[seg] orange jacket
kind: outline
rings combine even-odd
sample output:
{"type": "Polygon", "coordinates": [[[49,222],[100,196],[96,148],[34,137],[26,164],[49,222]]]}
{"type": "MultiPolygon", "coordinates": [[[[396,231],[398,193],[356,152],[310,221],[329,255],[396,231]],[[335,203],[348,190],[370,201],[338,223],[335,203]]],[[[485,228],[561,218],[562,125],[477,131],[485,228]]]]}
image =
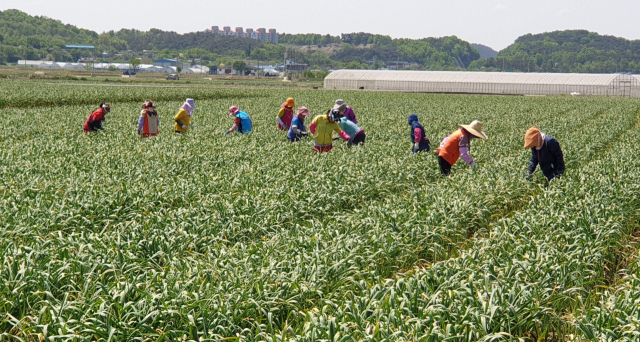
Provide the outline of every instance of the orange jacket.
{"type": "Polygon", "coordinates": [[[461,139],[464,135],[461,128],[450,135],[444,144],[440,149],[439,154],[444,159],[452,166],[456,163],[460,156],[461,155],[460,150],[460,143],[461,139]]]}

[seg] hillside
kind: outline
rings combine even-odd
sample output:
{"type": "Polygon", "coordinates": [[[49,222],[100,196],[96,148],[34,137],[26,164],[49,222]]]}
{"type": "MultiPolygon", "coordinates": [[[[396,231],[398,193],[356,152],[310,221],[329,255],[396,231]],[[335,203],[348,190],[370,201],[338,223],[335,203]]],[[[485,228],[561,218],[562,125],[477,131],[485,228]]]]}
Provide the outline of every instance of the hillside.
{"type": "Polygon", "coordinates": [[[130,50],[139,52],[145,50],[164,51],[171,56],[176,56],[185,50],[194,49],[203,49],[210,53],[243,57],[250,53],[252,49],[262,46],[261,42],[252,39],[217,36],[200,32],[181,34],[154,29],[147,32],[136,30],[123,29],[117,32],[113,31],[101,34],[93,31],[78,28],[73,25],[65,24],[60,21],[41,16],[33,16],[17,10],[0,11],[0,63],[13,62],[20,58],[37,59],[45,58],[53,60],[68,61],[74,60],[81,56],[88,55],[90,51],[64,51],[64,46],[68,44],[89,45],[95,45],[100,52],[105,51],[111,53],[123,52],[130,50]]]}
{"type": "Polygon", "coordinates": [[[490,58],[476,61],[471,64],[470,69],[502,70],[504,65],[505,71],[558,72],[573,72],[596,73],[629,72],[640,73],[640,40],[632,40],[611,36],[602,35],[584,30],[568,30],[534,34],[528,34],[520,37],[511,45],[499,52],[497,58],[490,58]]]}
{"type": "Polygon", "coordinates": [[[72,61],[89,54],[89,51],[64,51],[64,44],[93,44],[99,52],[107,52],[112,55],[129,51],[138,52],[153,51],[161,57],[201,58],[210,64],[225,63],[239,59],[251,59],[280,64],[285,54],[294,55],[297,62],[307,63],[313,69],[343,68],[380,68],[397,61],[405,62],[400,66],[418,69],[445,70],[464,69],[480,57],[479,52],[467,42],[454,37],[411,39],[393,39],[388,36],[360,33],[343,34],[339,37],[316,34],[282,34],[279,46],[251,39],[221,36],[200,32],[181,34],[155,29],[148,31],[125,29],[99,34],[89,30],[84,30],[57,20],[38,16],[32,16],[17,10],[8,10],[0,13],[0,63],[14,62],[20,58],[72,61]]]}
{"type": "Polygon", "coordinates": [[[485,58],[495,58],[498,54],[498,52],[487,46],[481,44],[477,44],[473,43],[471,45],[476,48],[479,52],[480,54],[480,58],[484,59],[485,58]]]}
{"type": "Polygon", "coordinates": [[[467,42],[453,36],[437,38],[409,39],[394,39],[389,36],[361,32],[357,33],[345,33],[339,37],[335,36],[314,34],[282,34],[280,41],[284,43],[299,46],[302,51],[308,51],[318,55],[330,53],[327,57],[336,62],[347,63],[349,68],[375,68],[382,67],[386,64],[394,64],[397,60],[416,64],[415,68],[435,70],[441,70],[464,69],[473,61],[480,58],[479,52],[467,42]]]}
{"type": "Polygon", "coordinates": [[[520,37],[511,45],[498,53],[483,44],[471,44],[454,36],[417,39],[395,39],[388,36],[361,32],[357,33],[345,33],[338,36],[315,34],[282,34],[278,45],[245,38],[220,36],[202,32],[195,32],[183,34],[155,29],[144,31],[129,29],[99,33],[81,28],[42,16],[33,16],[17,10],[0,11],[0,64],[14,63],[19,59],[44,59],[62,61],[74,61],[83,56],[89,56],[90,51],[64,50],[66,44],[96,45],[98,51],[126,58],[128,52],[153,51],[155,56],[193,60],[202,58],[209,65],[232,62],[239,59],[248,59],[272,64],[281,63],[285,54],[295,57],[296,62],[307,63],[311,69],[375,69],[395,66],[396,61],[405,62],[399,67],[424,70],[459,70],[464,69],[490,71],[613,73],[611,72],[629,72],[640,73],[640,40],[629,40],[582,30],[559,31],[525,35],[520,37]]]}

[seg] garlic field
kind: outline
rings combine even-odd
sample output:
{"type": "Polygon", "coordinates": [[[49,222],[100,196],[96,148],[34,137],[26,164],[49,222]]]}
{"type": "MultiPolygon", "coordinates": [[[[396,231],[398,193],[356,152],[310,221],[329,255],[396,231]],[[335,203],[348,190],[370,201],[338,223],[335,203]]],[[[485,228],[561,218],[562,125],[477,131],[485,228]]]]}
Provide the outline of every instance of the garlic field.
{"type": "Polygon", "coordinates": [[[220,341],[640,341],[640,272],[637,239],[640,235],[640,100],[616,98],[510,97],[272,89],[185,87],[108,87],[2,80],[0,88],[0,341],[220,341]],[[340,97],[352,107],[367,136],[367,146],[348,149],[340,140],[330,154],[314,155],[310,139],[292,145],[276,127],[276,112],[288,96],[310,109],[311,118],[327,110],[340,97]],[[417,113],[433,146],[463,123],[480,120],[490,140],[472,142],[471,155],[480,166],[475,171],[458,161],[449,177],[441,177],[436,157],[428,153],[412,156],[407,115],[417,113]],[[522,148],[524,133],[532,124],[560,141],[568,170],[563,177],[548,184],[538,169],[532,181],[524,179],[531,151],[522,148]],[[159,137],[142,140],[135,134],[141,106],[147,97],[155,101],[161,122],[159,137]],[[173,134],[173,117],[186,97],[194,97],[198,108],[191,117],[194,128],[184,135],[173,134]],[[252,135],[222,135],[233,123],[227,109],[233,104],[250,114],[255,127],[252,135]],[[82,124],[101,101],[112,104],[101,133],[83,135],[82,124]]]}

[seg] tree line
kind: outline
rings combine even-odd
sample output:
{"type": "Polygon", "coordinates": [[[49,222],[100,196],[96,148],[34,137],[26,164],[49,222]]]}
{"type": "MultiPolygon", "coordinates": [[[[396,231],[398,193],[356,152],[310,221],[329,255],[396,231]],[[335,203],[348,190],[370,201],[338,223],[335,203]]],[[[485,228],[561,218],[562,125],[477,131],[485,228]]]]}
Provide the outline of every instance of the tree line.
{"type": "Polygon", "coordinates": [[[629,40],[617,37],[602,35],[584,30],[566,30],[533,35],[529,34],[520,37],[511,45],[499,52],[498,57],[477,60],[471,63],[469,69],[474,70],[530,72],[592,73],[612,73],[616,72],[629,73],[640,73],[640,40],[629,40]]]}
{"type": "Polygon", "coordinates": [[[223,64],[227,65],[239,60],[275,64],[281,64],[286,56],[313,69],[323,70],[344,68],[359,69],[376,69],[391,65],[398,61],[407,62],[409,68],[427,70],[515,71],[520,72],[573,72],[596,73],[627,72],[640,73],[640,41],[602,35],[584,30],[568,30],[521,36],[511,45],[498,53],[496,58],[480,58],[480,54],[474,46],[454,36],[417,39],[394,39],[389,36],[361,32],[357,33],[346,33],[336,36],[317,34],[280,34],[280,45],[246,38],[229,37],[203,32],[196,32],[183,34],[155,29],[144,31],[129,29],[99,33],[83,29],[46,17],[32,16],[17,10],[0,11],[0,64],[14,63],[19,59],[42,59],[58,61],[73,61],[91,55],[92,51],[64,49],[66,44],[95,45],[97,53],[108,52],[113,62],[119,58],[128,62],[131,52],[140,53],[144,52],[149,56],[164,58],[177,58],[203,62],[210,66],[223,64]]]}

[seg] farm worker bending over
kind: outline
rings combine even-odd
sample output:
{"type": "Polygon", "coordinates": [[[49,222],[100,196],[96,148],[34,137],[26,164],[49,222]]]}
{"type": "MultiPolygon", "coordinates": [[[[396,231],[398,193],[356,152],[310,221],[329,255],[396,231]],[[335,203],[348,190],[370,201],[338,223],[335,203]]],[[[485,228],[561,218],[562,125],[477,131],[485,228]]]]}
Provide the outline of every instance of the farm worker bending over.
{"type": "Polygon", "coordinates": [[[565,169],[565,165],[562,151],[560,145],[557,140],[552,137],[548,136],[541,132],[534,126],[525,133],[524,148],[531,148],[532,155],[527,173],[529,179],[539,164],[544,175],[548,181],[564,173],[565,169]]]}
{"type": "Polygon", "coordinates": [[[302,137],[309,135],[308,134],[305,127],[304,120],[310,113],[307,107],[302,106],[298,109],[296,117],[294,116],[287,136],[290,141],[293,142],[299,141],[302,137]]]}
{"type": "Polygon", "coordinates": [[[288,98],[285,103],[282,104],[277,116],[278,126],[277,126],[279,130],[289,130],[294,115],[293,112],[293,108],[295,107],[295,103],[293,98],[288,98]]]}
{"type": "Polygon", "coordinates": [[[361,144],[364,145],[366,137],[364,130],[360,128],[357,124],[349,120],[345,117],[341,117],[338,123],[339,127],[351,137],[347,143],[350,148],[353,145],[357,145],[361,144]]]}
{"type": "Polygon", "coordinates": [[[88,118],[85,123],[83,127],[85,133],[96,132],[103,129],[102,125],[105,119],[105,115],[110,112],[110,105],[106,103],[101,103],[99,108],[92,113],[88,118]]]}
{"type": "Polygon", "coordinates": [[[339,110],[342,116],[346,118],[350,121],[356,124],[358,123],[354,112],[352,108],[348,106],[347,106],[345,101],[341,99],[339,99],[335,101],[335,103],[334,108],[339,110]]]}
{"type": "Polygon", "coordinates": [[[180,109],[178,113],[174,118],[175,122],[174,129],[176,133],[183,133],[187,131],[190,124],[191,115],[196,108],[193,98],[187,98],[183,105],[180,109]]]}
{"type": "Polygon", "coordinates": [[[412,147],[412,155],[422,151],[430,151],[430,142],[426,135],[425,131],[422,125],[419,123],[417,114],[411,114],[408,118],[408,123],[411,127],[410,137],[413,144],[412,147]]]}
{"type": "Polygon", "coordinates": [[[138,123],[138,133],[140,136],[145,138],[150,136],[154,136],[158,135],[160,122],[158,114],[156,111],[154,103],[150,100],[146,100],[142,107],[141,114],[138,123]]]}
{"type": "Polygon", "coordinates": [[[234,124],[229,130],[224,133],[227,134],[231,133],[237,130],[237,132],[243,134],[252,132],[252,122],[248,114],[244,112],[239,110],[238,106],[232,106],[229,110],[230,114],[229,115],[230,117],[234,117],[234,124]]]}
{"type": "Polygon", "coordinates": [[[451,168],[460,157],[468,164],[475,168],[478,166],[473,159],[467,154],[470,149],[470,141],[474,138],[487,139],[486,134],[482,130],[482,123],[475,120],[470,125],[458,125],[462,128],[454,132],[443,140],[440,146],[435,152],[438,156],[439,163],[442,175],[449,175],[451,168]]]}
{"type": "Polygon", "coordinates": [[[343,140],[348,141],[352,138],[347,133],[341,130],[337,122],[340,120],[340,115],[338,109],[331,109],[326,114],[315,117],[310,126],[310,130],[314,137],[314,151],[321,153],[331,151],[332,147],[332,131],[338,133],[343,140]]]}

